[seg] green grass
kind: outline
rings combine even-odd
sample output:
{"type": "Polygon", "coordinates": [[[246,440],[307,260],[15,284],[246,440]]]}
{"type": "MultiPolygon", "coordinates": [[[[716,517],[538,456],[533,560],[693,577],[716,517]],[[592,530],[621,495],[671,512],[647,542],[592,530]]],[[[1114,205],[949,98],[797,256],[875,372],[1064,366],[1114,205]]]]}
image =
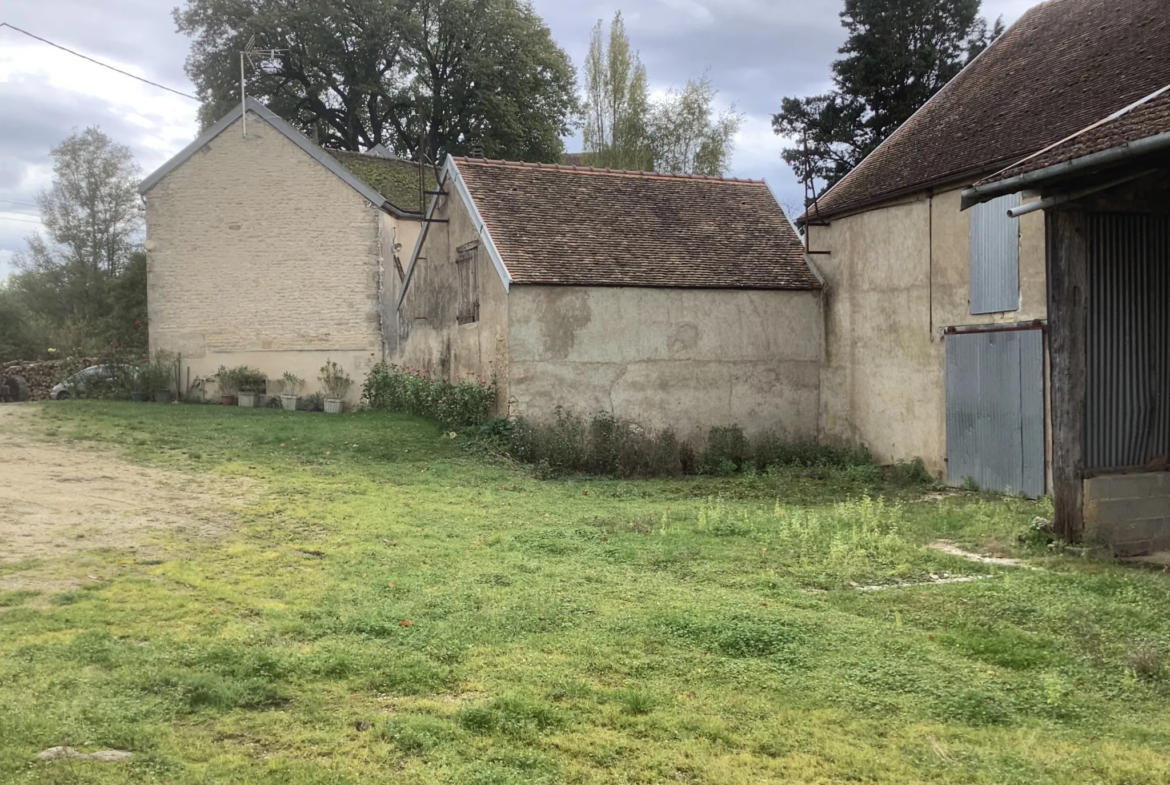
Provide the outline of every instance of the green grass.
{"type": "Polygon", "coordinates": [[[0,783],[399,783],[1164,783],[1170,780],[1170,686],[1156,654],[1170,646],[1170,583],[1165,573],[1130,569],[1016,541],[1046,505],[969,493],[927,497],[922,488],[883,474],[790,470],[746,477],[630,482],[579,479],[548,481],[476,455],[419,420],[371,413],[333,417],[257,409],[74,403],[43,408],[30,427],[60,444],[109,443],[138,463],[253,482],[234,534],[214,542],[162,541],[159,559],[108,551],[18,567],[26,583],[42,569],[106,578],[65,592],[0,592],[0,783]],[[1041,570],[1001,568],[967,562],[924,547],[938,538],[1010,551],[1041,570]],[[37,762],[37,751],[61,744],[135,751],[124,763],[37,762]],[[982,577],[970,583],[910,586],[943,574],[982,577]]]}

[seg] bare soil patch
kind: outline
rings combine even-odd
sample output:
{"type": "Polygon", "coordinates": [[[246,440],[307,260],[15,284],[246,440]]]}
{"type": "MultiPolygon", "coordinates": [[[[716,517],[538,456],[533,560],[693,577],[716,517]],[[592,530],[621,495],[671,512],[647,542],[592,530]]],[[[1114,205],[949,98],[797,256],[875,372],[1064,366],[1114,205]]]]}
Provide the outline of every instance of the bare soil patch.
{"type": "MultiPolygon", "coordinates": [[[[132,465],[111,452],[84,445],[40,442],[26,427],[37,408],[27,405],[0,405],[0,565],[53,558],[98,549],[140,549],[150,534],[162,530],[188,538],[220,537],[231,529],[231,507],[244,501],[249,490],[247,484],[132,465]]],[[[0,580],[0,588],[11,582],[29,583],[18,573],[0,580]]]]}

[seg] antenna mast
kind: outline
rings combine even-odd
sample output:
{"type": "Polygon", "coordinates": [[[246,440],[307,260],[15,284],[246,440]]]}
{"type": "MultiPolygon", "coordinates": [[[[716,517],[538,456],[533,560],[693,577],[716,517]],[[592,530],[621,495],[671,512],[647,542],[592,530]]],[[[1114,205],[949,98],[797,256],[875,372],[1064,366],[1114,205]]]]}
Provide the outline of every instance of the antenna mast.
{"type": "Polygon", "coordinates": [[[263,58],[274,58],[279,54],[288,52],[288,49],[272,49],[258,50],[254,49],[255,41],[254,35],[249,38],[244,50],[240,52],[241,115],[243,135],[247,139],[247,128],[246,115],[247,111],[246,96],[246,79],[245,58],[252,64],[253,70],[257,68],[256,63],[252,60],[253,56],[263,58]]]}

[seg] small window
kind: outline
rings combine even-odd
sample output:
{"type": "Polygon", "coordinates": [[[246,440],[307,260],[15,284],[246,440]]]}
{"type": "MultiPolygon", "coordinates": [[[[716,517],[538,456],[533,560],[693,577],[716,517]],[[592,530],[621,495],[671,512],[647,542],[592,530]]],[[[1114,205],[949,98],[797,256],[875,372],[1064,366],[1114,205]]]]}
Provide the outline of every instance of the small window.
{"type": "Polygon", "coordinates": [[[1020,205],[1019,193],[1001,197],[973,207],[970,212],[970,314],[982,314],[1019,311],[1020,305],[1019,262],[1019,220],[1008,217],[1007,210],[1020,205]]]}
{"type": "Polygon", "coordinates": [[[473,242],[457,248],[456,268],[459,291],[459,297],[457,319],[459,324],[473,323],[479,321],[479,287],[477,258],[478,254],[478,242],[473,242]]]}

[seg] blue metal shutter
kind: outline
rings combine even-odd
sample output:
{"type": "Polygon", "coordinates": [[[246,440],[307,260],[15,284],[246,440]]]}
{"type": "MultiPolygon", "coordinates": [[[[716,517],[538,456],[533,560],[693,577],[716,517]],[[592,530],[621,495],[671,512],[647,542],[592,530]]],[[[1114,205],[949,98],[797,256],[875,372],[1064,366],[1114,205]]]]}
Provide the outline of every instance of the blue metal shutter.
{"type": "Polygon", "coordinates": [[[1023,493],[1032,497],[1042,496],[1045,490],[1045,446],[1043,376],[1043,334],[1039,329],[951,335],[946,338],[946,426],[948,482],[958,486],[970,477],[980,488],[1007,493],[1023,493]]]}
{"type": "Polygon", "coordinates": [[[1019,263],[1019,221],[1007,216],[1007,210],[1020,204],[1020,194],[1005,195],[970,209],[970,314],[981,314],[1018,311],[1020,306],[1019,263]]]}

